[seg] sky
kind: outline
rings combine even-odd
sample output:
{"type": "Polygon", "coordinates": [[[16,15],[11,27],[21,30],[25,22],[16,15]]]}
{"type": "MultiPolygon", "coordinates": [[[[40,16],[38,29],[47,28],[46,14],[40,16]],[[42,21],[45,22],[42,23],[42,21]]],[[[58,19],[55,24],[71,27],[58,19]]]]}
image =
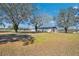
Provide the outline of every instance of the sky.
{"type": "MultiPolygon", "coordinates": [[[[34,7],[35,6],[40,10],[36,10],[38,11],[36,12],[41,14],[44,13],[48,14],[52,16],[57,16],[61,8],[62,9],[70,7],[75,7],[73,8],[79,7],[79,4],[77,3],[34,3],[34,7]]],[[[20,27],[29,27],[28,24],[23,24],[25,25],[21,24],[20,27]]],[[[50,22],[50,23],[46,25],[50,26],[52,23],[53,25],[52,26],[55,26],[55,23],[54,22],[50,22]]],[[[7,25],[8,27],[8,24],[7,25]]]]}
{"type": "Polygon", "coordinates": [[[61,9],[67,8],[70,7],[78,7],[79,5],[78,3],[36,3],[38,4],[34,4],[40,9],[38,11],[41,13],[47,13],[54,16],[58,15],[58,13],[60,10],[61,9]]]}

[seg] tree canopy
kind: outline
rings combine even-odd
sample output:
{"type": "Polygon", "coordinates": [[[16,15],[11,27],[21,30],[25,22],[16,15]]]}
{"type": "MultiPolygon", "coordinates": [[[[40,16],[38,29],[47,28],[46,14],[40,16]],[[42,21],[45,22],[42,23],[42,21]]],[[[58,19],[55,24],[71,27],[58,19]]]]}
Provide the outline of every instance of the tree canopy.
{"type": "Polygon", "coordinates": [[[66,8],[68,9],[64,9],[60,10],[58,18],[58,24],[60,27],[64,27],[66,33],[68,28],[69,27],[73,25],[75,20],[75,16],[73,8],[66,8]]]}
{"type": "Polygon", "coordinates": [[[1,3],[0,5],[0,9],[4,11],[6,15],[5,19],[6,17],[13,25],[15,32],[17,32],[18,28],[19,25],[21,21],[26,19],[32,14],[33,8],[32,4],[18,3],[14,4],[16,3],[3,3],[5,4],[1,3]]]}

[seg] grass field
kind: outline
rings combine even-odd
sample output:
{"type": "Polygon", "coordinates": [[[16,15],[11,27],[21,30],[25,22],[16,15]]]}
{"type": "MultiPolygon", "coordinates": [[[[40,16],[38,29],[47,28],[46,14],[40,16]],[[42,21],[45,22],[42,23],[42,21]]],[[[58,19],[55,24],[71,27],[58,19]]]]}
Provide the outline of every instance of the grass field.
{"type": "MultiPolygon", "coordinates": [[[[47,55],[51,56],[54,55],[52,56],[56,55],[57,56],[70,55],[68,56],[72,55],[76,56],[74,55],[79,55],[79,34],[75,33],[74,34],[72,33],[17,33],[20,34],[28,34],[34,37],[35,40],[34,44],[30,44],[25,46],[21,45],[24,43],[20,41],[14,42],[9,42],[5,44],[1,44],[0,47],[0,55],[3,56],[16,56],[20,55],[21,56],[25,56],[26,54],[26,56],[30,55],[35,56],[39,55],[42,56],[42,55],[47,56],[47,55]]],[[[0,34],[1,36],[2,34],[2,33],[0,34]]],[[[5,34],[6,34],[8,33],[3,33],[5,34]]]]}

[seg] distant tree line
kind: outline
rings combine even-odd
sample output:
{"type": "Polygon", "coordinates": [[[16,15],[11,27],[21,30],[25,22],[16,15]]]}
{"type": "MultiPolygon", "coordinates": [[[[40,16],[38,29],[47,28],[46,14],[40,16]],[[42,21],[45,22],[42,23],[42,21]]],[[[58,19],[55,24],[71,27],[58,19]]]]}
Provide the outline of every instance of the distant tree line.
{"type": "Polygon", "coordinates": [[[54,17],[55,16],[49,16],[51,15],[44,13],[46,14],[40,14],[35,12],[38,11],[39,8],[38,8],[32,4],[30,3],[0,3],[0,26],[2,23],[5,28],[4,21],[8,23],[11,23],[13,28],[15,31],[16,32],[18,32],[19,26],[21,23],[27,23],[28,19],[32,25],[33,23],[34,28],[35,26],[35,31],[38,32],[38,28],[45,24],[46,23],[47,23],[53,20],[54,21],[56,21],[58,25],[58,27],[63,27],[66,34],[68,32],[68,28],[71,26],[75,25],[75,27],[78,22],[79,24],[79,16],[76,16],[76,15],[79,11],[79,9],[76,9],[72,7],[67,8],[63,9],[60,10],[58,15],[54,17]]]}
{"type": "Polygon", "coordinates": [[[0,9],[1,13],[1,15],[3,11],[3,15],[0,16],[4,19],[1,19],[0,17],[0,21],[4,20],[8,23],[11,23],[13,27],[13,30],[14,28],[15,32],[18,32],[19,27],[18,27],[20,23],[26,22],[29,18],[30,19],[30,23],[32,23],[35,27],[35,31],[37,32],[38,27],[41,27],[39,26],[44,25],[42,24],[49,21],[47,21],[49,17],[49,15],[44,15],[46,14],[42,15],[38,15],[40,14],[36,15],[34,13],[38,8],[34,6],[32,5],[34,4],[26,3],[1,3],[0,5],[0,9]],[[42,16],[43,16],[43,17],[42,18],[42,16]],[[44,18],[46,19],[43,19],[44,18]]]}

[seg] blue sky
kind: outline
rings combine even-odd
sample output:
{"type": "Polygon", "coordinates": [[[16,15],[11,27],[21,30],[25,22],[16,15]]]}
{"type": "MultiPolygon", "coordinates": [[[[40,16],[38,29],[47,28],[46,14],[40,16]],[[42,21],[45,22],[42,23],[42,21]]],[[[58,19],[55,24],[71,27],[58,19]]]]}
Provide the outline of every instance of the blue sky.
{"type": "MultiPolygon", "coordinates": [[[[60,9],[62,9],[70,7],[79,7],[79,4],[77,3],[34,3],[34,6],[36,6],[40,9],[36,11],[38,12],[36,13],[40,13],[40,14],[44,13],[48,14],[52,16],[57,16],[60,9]]],[[[49,25],[48,26],[54,26],[55,24],[56,23],[52,22],[48,24],[45,26],[49,25]],[[51,25],[51,24],[52,24],[53,25],[51,25]]],[[[28,24],[23,24],[25,25],[21,24],[20,27],[27,27],[25,28],[29,27],[28,24]]],[[[6,24],[7,26],[9,25],[7,24],[6,24]]]]}
{"type": "Polygon", "coordinates": [[[41,13],[46,13],[50,14],[54,16],[55,14],[55,16],[58,15],[59,10],[62,9],[66,8],[71,7],[79,6],[79,4],[77,3],[36,3],[38,4],[34,4],[40,9],[38,11],[41,13]]]}

